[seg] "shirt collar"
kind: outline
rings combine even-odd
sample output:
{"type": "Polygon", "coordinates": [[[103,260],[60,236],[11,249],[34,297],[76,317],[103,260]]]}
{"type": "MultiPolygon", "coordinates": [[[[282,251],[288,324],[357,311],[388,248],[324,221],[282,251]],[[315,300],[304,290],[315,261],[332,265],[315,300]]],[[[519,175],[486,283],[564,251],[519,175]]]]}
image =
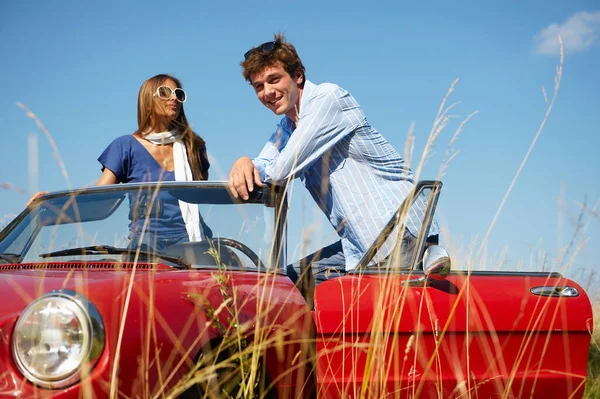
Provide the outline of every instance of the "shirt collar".
{"type": "MultiPolygon", "coordinates": [[[[306,111],[307,104],[312,96],[316,85],[309,81],[305,79],[302,95],[300,102],[300,110],[298,120],[299,121],[302,119],[306,111]]],[[[286,116],[283,117],[282,124],[290,131],[288,132],[293,132],[297,126],[296,126],[295,122],[286,116]]]]}
{"type": "Polygon", "coordinates": [[[300,102],[300,106],[299,121],[304,116],[306,109],[306,105],[308,104],[309,100],[312,96],[315,86],[313,83],[305,79],[304,86],[301,99],[300,102]]]}

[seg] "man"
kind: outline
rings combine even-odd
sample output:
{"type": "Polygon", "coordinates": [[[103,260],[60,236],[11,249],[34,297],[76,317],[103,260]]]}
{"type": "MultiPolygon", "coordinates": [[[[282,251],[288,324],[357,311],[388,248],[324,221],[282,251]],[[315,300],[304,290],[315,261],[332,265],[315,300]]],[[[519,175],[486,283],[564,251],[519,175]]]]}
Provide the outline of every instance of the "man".
{"type": "MultiPolygon", "coordinates": [[[[306,79],[304,67],[294,47],[279,33],[272,42],[267,42],[247,52],[241,64],[244,78],[252,85],[260,102],[277,115],[284,115],[275,131],[257,158],[242,157],[235,162],[231,169],[229,183],[232,194],[247,199],[255,184],[261,187],[263,183],[284,185],[291,179],[299,177],[338,233],[340,240],[300,261],[310,263],[318,281],[341,274],[348,270],[353,269],[413,188],[413,175],[399,154],[383,136],[371,126],[357,102],[347,91],[333,84],[327,83],[316,85],[306,79]]],[[[418,233],[426,204],[420,198],[408,215],[403,245],[411,242],[418,233]]],[[[297,263],[294,269],[287,267],[292,276],[300,271],[297,263]]],[[[431,234],[437,235],[437,228],[433,225],[431,234]]],[[[385,256],[390,253],[391,247],[383,250],[385,256]]]]}

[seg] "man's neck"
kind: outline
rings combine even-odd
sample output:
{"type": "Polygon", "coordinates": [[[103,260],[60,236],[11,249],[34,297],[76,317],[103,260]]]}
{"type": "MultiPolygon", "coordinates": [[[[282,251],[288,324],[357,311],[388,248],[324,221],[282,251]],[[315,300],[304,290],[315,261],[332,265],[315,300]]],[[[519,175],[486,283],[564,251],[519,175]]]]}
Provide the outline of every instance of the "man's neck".
{"type": "Polygon", "coordinates": [[[296,103],[286,114],[287,117],[291,120],[297,125],[299,119],[300,107],[302,97],[303,93],[303,88],[299,88],[299,92],[298,99],[296,103]]]}

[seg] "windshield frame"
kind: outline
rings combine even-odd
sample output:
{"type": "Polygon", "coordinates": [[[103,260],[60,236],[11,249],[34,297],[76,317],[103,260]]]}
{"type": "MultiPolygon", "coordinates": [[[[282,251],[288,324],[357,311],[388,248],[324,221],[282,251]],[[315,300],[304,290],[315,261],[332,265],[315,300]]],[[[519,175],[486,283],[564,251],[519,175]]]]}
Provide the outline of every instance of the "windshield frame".
{"type": "Polygon", "coordinates": [[[410,268],[404,271],[413,271],[419,260],[419,256],[423,251],[429,230],[431,226],[443,184],[441,181],[432,180],[430,181],[419,181],[408,196],[404,200],[394,215],[393,215],[369,249],[366,251],[354,270],[353,273],[359,273],[368,269],[368,265],[375,256],[380,248],[394,231],[397,226],[401,226],[406,216],[414,202],[426,189],[431,189],[431,193],[427,205],[422,222],[422,226],[416,239],[415,249],[413,253],[410,268]]]}
{"type": "MultiPolygon", "coordinates": [[[[18,229],[20,225],[26,217],[37,210],[44,201],[60,198],[71,197],[82,195],[91,195],[99,193],[121,193],[125,194],[139,190],[149,190],[160,189],[167,190],[190,189],[215,190],[217,201],[198,202],[206,204],[262,204],[269,208],[274,208],[274,218],[273,249],[271,253],[270,264],[277,265],[277,272],[285,273],[287,260],[286,245],[287,203],[286,190],[279,186],[267,185],[260,187],[256,186],[254,191],[250,193],[248,200],[232,197],[227,181],[194,181],[190,182],[166,181],[164,182],[132,183],[88,187],[70,190],[57,191],[40,196],[35,200],[0,231],[0,242],[7,238],[9,234],[18,229]]],[[[42,224],[36,223],[30,237],[19,255],[23,258],[41,230],[42,224]]],[[[205,198],[216,198],[209,195],[205,198]]]]}

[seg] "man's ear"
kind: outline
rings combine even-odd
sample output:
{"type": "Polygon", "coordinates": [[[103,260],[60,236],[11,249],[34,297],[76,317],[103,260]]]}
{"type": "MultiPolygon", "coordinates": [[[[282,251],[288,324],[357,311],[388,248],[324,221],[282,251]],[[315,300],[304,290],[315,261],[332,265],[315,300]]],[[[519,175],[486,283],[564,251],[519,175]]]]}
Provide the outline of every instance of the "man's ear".
{"type": "Polygon", "coordinates": [[[304,75],[304,73],[301,68],[296,69],[295,78],[296,83],[300,86],[303,86],[305,78],[304,75]]]}

